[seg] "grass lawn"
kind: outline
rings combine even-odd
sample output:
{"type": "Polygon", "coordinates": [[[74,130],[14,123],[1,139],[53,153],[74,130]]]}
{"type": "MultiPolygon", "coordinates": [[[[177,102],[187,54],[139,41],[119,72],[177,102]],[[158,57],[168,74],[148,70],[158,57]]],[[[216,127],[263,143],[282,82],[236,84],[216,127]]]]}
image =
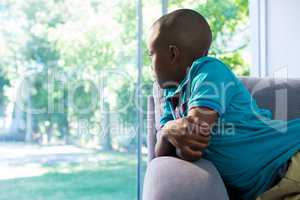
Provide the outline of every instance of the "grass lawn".
{"type": "Polygon", "coordinates": [[[100,162],[89,164],[78,164],[65,163],[53,165],[42,165],[43,170],[48,171],[40,176],[4,180],[0,180],[0,200],[132,200],[136,199],[136,162],[135,155],[131,155],[120,153],[99,153],[94,156],[101,156],[107,158],[100,162]]]}

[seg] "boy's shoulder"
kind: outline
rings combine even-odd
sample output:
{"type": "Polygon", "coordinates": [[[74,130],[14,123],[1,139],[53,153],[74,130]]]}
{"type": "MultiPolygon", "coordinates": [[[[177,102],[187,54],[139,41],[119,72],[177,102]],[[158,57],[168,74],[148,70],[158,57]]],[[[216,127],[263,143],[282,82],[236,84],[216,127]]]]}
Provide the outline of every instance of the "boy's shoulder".
{"type": "Polygon", "coordinates": [[[187,74],[183,81],[176,87],[168,88],[164,89],[164,97],[168,98],[173,96],[179,93],[183,90],[188,88],[184,87],[188,85],[193,88],[196,84],[215,84],[227,82],[232,82],[232,81],[237,84],[238,80],[229,67],[220,60],[216,58],[207,56],[199,58],[198,59],[194,61],[187,74]]]}
{"type": "Polygon", "coordinates": [[[189,77],[192,78],[195,76],[196,76],[201,73],[220,76],[229,76],[233,78],[236,76],[234,74],[231,70],[225,63],[215,57],[205,56],[206,57],[202,57],[195,60],[192,65],[189,72],[189,77]]]}
{"type": "Polygon", "coordinates": [[[205,56],[201,57],[197,59],[192,63],[195,64],[202,64],[208,62],[218,62],[223,63],[222,61],[217,58],[210,56],[205,56]]]}

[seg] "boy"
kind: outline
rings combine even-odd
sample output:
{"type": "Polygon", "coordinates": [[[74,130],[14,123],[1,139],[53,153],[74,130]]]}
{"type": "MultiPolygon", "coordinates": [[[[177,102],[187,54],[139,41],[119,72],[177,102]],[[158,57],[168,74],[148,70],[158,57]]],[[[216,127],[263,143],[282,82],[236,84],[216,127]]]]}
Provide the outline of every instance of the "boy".
{"type": "Polygon", "coordinates": [[[300,199],[300,139],[300,119],[287,122],[276,120],[272,120],[270,111],[259,108],[245,87],[233,73],[220,61],[211,57],[207,57],[212,38],[209,26],[205,19],[198,13],[192,10],[182,9],[166,15],[157,20],[152,26],[148,46],[157,81],[160,87],[164,89],[164,112],[160,122],[162,127],[160,132],[157,136],[158,140],[155,148],[156,156],[177,156],[185,160],[194,161],[203,157],[214,163],[221,175],[227,187],[229,193],[233,193],[243,199],[300,199]]]}

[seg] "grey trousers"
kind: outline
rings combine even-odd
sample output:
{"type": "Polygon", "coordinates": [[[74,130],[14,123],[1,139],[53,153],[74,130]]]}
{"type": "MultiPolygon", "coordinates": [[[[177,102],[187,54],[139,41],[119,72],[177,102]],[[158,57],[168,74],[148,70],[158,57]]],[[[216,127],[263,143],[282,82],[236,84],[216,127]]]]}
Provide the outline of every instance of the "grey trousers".
{"type": "Polygon", "coordinates": [[[223,182],[218,172],[210,161],[202,159],[194,163],[185,161],[172,157],[159,157],[152,160],[148,165],[144,181],[143,200],[227,200],[229,199],[223,182]]]}

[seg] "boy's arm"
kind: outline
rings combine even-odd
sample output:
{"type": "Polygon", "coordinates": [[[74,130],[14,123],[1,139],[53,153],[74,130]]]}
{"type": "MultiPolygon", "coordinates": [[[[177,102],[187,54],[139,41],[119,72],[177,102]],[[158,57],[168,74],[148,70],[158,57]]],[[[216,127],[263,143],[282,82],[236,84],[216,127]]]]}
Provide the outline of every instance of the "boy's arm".
{"type": "Polygon", "coordinates": [[[162,132],[165,130],[160,130],[157,134],[157,141],[155,147],[155,153],[156,157],[165,156],[176,156],[176,149],[168,140],[166,136],[167,135],[162,132]]]}
{"type": "Polygon", "coordinates": [[[209,108],[205,107],[193,107],[189,110],[188,114],[188,118],[189,117],[196,123],[198,122],[196,121],[205,122],[206,122],[210,128],[216,122],[218,118],[218,113],[215,111],[209,108]]]}
{"type": "Polygon", "coordinates": [[[176,150],[180,149],[181,154],[177,156],[190,161],[199,159],[202,155],[201,151],[207,147],[210,138],[209,135],[210,126],[216,121],[217,117],[217,113],[210,109],[203,107],[194,107],[188,112],[188,117],[176,120],[169,121],[162,129],[158,134],[157,141],[155,148],[155,153],[157,157],[162,156],[176,156],[176,150]],[[201,125],[205,125],[204,127],[201,125]]]}
{"type": "Polygon", "coordinates": [[[195,139],[196,141],[200,141],[202,145],[199,149],[195,148],[194,149],[190,146],[183,146],[182,148],[176,149],[176,152],[177,156],[185,160],[194,161],[199,160],[202,156],[202,150],[203,150],[208,146],[210,138],[211,130],[211,128],[218,118],[218,113],[215,111],[209,108],[205,107],[194,107],[189,110],[188,117],[189,118],[197,125],[200,121],[202,124],[201,126],[195,126],[199,128],[195,132],[191,133],[196,135],[195,139]],[[207,143],[203,142],[203,135],[208,137],[209,138],[207,143]],[[203,124],[205,121],[204,126],[203,124]]]}

